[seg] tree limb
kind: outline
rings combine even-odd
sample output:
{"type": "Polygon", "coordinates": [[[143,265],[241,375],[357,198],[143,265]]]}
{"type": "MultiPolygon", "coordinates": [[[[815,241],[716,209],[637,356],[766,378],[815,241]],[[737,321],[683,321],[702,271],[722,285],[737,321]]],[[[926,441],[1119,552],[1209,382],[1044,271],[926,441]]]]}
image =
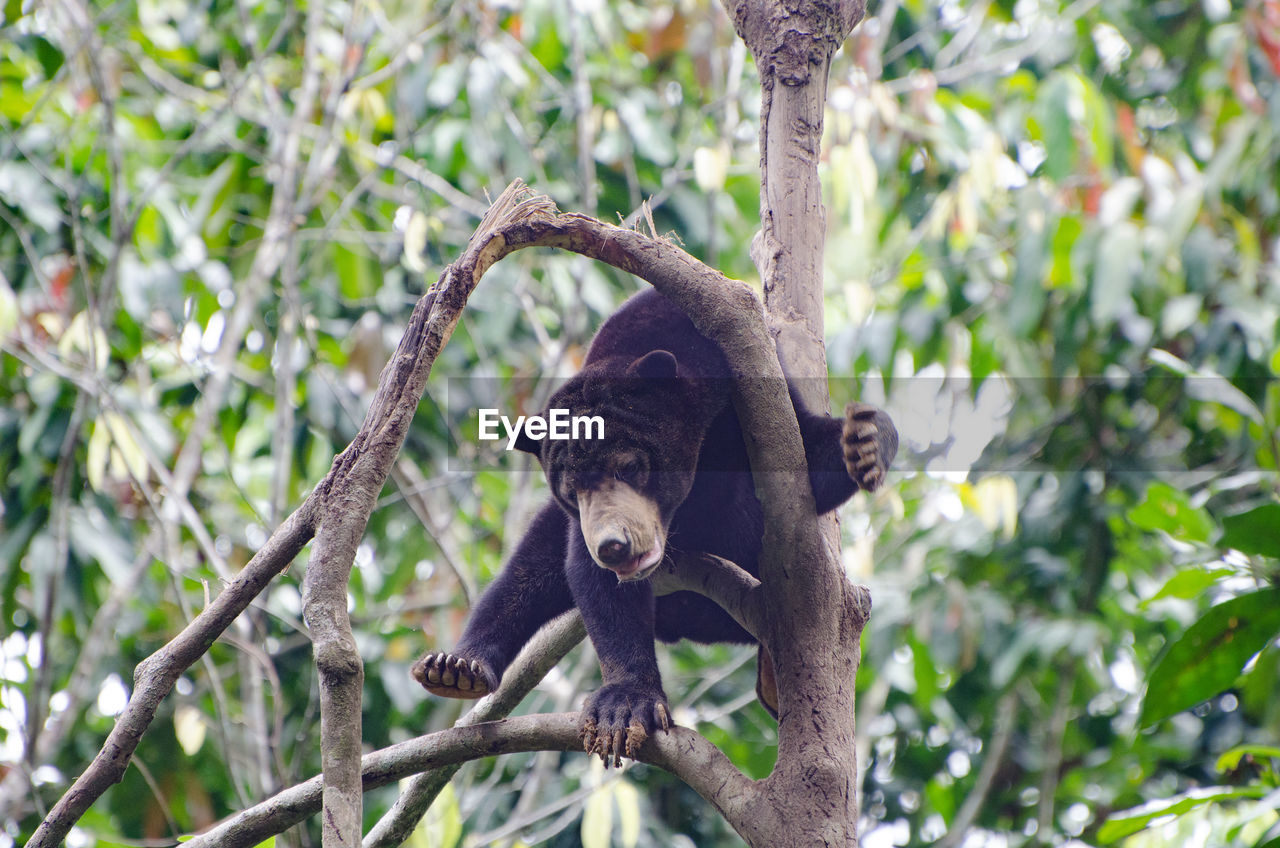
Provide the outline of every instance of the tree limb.
{"type": "Polygon", "coordinates": [[[318,514],[318,503],[314,495],[288,517],[227,588],[178,635],[161,649],[138,665],[134,675],[134,691],[100,752],[44,819],[27,844],[28,848],[53,848],[61,843],[74,824],[98,797],[121,778],[143,734],[154,718],[157,708],[182,673],[208,651],[214,642],[277,574],[284,570],[312,536],[318,514]]]}
{"type": "MultiPolygon", "coordinates": [[[[521,651],[505,674],[496,692],[478,702],[474,708],[460,719],[455,726],[468,726],[506,717],[564,656],[586,636],[580,613],[576,609],[557,618],[545,625],[521,651]]],[[[457,771],[458,765],[448,765],[430,770],[416,776],[398,798],[390,810],[372,828],[363,843],[363,848],[390,848],[404,844],[434,799],[457,771]]]]}
{"type": "MultiPolygon", "coordinates": [[[[539,751],[580,751],[577,713],[529,715],[448,729],[400,743],[365,756],[361,763],[362,788],[365,792],[427,770],[460,765],[468,761],[503,754],[539,751]]],[[[757,793],[754,782],[742,775],[721,751],[693,730],[677,727],[647,739],[636,759],[664,768],[680,777],[724,814],[740,818],[749,814],[757,793]]],[[[183,844],[192,848],[240,848],[250,846],[301,821],[321,809],[322,779],[318,776],[282,792],[183,844]]]]}
{"type": "MultiPolygon", "coordinates": [[[[388,472],[378,464],[397,453],[421,397],[430,366],[448,338],[479,276],[453,285],[451,269],[446,269],[436,287],[451,292],[445,302],[437,303],[434,290],[419,301],[395,355],[384,370],[374,401],[361,429],[308,499],[282,523],[226,589],[174,639],[137,666],[131,698],[97,757],[56,804],[29,840],[28,848],[50,848],[61,843],[75,822],[112,784],[120,780],[143,733],[154,718],[157,707],[172,688],[178,677],[203,654],[275,576],[284,570],[316,533],[316,529],[352,491],[380,490],[388,472]],[[377,455],[377,460],[360,458],[366,451],[377,455]],[[360,484],[351,483],[351,474],[362,475],[360,484]],[[376,487],[371,479],[382,473],[376,487]]],[[[486,246],[495,226],[522,215],[543,213],[552,206],[545,198],[523,199],[528,190],[516,182],[494,203],[468,248],[475,252],[486,246]]],[[[335,521],[333,532],[349,527],[356,518],[348,513],[335,521]]],[[[369,513],[358,519],[362,529],[369,513]]]]}
{"type": "Polygon", "coordinates": [[[663,595],[683,590],[696,592],[709,598],[731,615],[738,624],[749,633],[758,638],[764,627],[764,612],[759,581],[733,562],[711,554],[695,555],[678,554],[673,568],[662,567],[650,578],[656,595],[663,595]]]}
{"type": "Polygon", "coordinates": [[[946,834],[935,844],[935,848],[954,848],[961,845],[987,798],[999,770],[1004,761],[1006,751],[1016,726],[1016,713],[1018,702],[1017,689],[1011,689],[998,701],[990,742],[983,762],[973,786],[955,816],[946,834]]]}
{"type": "MultiPolygon", "coordinates": [[[[320,527],[315,553],[308,569],[307,619],[315,632],[317,661],[347,695],[337,709],[359,709],[359,658],[344,626],[346,580],[357,543],[420,401],[430,367],[451,334],[472,291],[488,267],[515,250],[537,246],[559,247],[594,258],[646,279],[688,313],[700,331],[723,349],[735,380],[735,398],[753,468],[800,469],[756,474],[766,517],[764,569],[785,576],[788,559],[821,561],[825,552],[815,523],[799,431],[789,401],[775,390],[783,378],[759,303],[750,288],[697,261],[673,244],[578,215],[558,214],[548,198],[532,197],[517,180],[494,203],[462,255],[418,303],[394,356],[385,368],[364,426],[305,503],[282,525],[231,585],[178,638],[137,667],[135,693],[100,755],[49,815],[29,844],[35,848],[56,845],[88,806],[120,776],[159,703],[182,671],[192,664],[320,527]]],[[[738,831],[759,845],[768,839],[758,822],[760,795],[720,752],[692,731],[678,730],[646,745],[639,758],[673,771],[714,804],[738,831]]],[[[531,726],[524,720],[519,733],[458,728],[448,755],[425,754],[393,769],[384,763],[403,754],[400,748],[373,760],[364,781],[392,780],[423,769],[505,751],[577,749],[576,724],[565,742],[565,716],[531,726]]],[[[737,577],[726,586],[714,579],[702,581],[728,599],[744,621],[759,624],[753,603],[732,601],[733,594],[754,598],[754,587],[737,577]]],[[[349,750],[342,766],[328,759],[344,803],[350,808],[356,761],[349,750]]],[[[301,809],[297,788],[268,802],[282,809],[301,809]]]]}
{"type": "MultiPolygon", "coordinates": [[[[780,716],[778,766],[768,779],[779,819],[796,823],[786,834],[798,844],[857,844],[854,680],[859,662],[859,638],[869,612],[869,593],[847,582],[838,558],[839,532],[834,519],[816,519],[804,480],[794,477],[786,481],[795,492],[785,502],[794,510],[788,518],[770,504],[770,492],[761,492],[767,522],[760,567],[767,627],[760,639],[770,652],[777,677],[780,716]]],[[[760,131],[761,229],[752,245],[752,257],[760,271],[778,357],[807,407],[816,411],[828,408],[822,320],[825,218],[818,172],[828,73],[833,55],[865,13],[864,1],[721,0],[756,62],[762,86],[760,131]]],[[[749,440],[764,433],[743,420],[749,440]]]]}

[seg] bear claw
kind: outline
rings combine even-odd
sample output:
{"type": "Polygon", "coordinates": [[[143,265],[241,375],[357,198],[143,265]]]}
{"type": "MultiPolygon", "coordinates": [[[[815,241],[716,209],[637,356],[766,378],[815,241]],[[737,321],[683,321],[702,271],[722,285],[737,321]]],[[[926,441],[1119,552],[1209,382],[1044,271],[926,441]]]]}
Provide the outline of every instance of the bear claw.
{"type": "Polygon", "coordinates": [[[463,699],[479,699],[497,688],[497,678],[480,662],[443,652],[427,654],[412,666],[411,673],[415,680],[429,692],[438,696],[463,699]]]}
{"type": "Polygon", "coordinates": [[[624,756],[633,759],[650,734],[659,729],[666,731],[672,726],[667,705],[663,700],[652,700],[648,705],[651,709],[646,711],[641,703],[648,698],[637,698],[638,693],[626,693],[611,691],[607,685],[592,696],[584,707],[579,732],[584,751],[593,756],[600,756],[606,767],[620,765],[624,756]]]}
{"type": "Polygon", "coordinates": [[[851,478],[865,491],[875,491],[884,481],[886,472],[897,450],[897,432],[887,415],[874,406],[854,402],[846,407],[841,442],[846,468],[851,478]]]}

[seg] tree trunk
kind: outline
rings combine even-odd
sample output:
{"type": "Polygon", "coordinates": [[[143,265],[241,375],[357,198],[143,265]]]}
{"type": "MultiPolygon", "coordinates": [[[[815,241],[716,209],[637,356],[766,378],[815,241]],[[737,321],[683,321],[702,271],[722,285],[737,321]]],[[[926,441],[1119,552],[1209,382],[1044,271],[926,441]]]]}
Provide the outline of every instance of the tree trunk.
{"type": "MultiPolygon", "coordinates": [[[[823,325],[823,254],[826,224],[818,173],[828,73],[833,54],[865,13],[863,0],[782,3],[777,0],[723,0],[736,29],[753,54],[762,84],[760,135],[761,227],[751,251],[762,278],[768,322],[783,369],[811,410],[829,409],[823,325]]],[[[774,845],[857,845],[857,776],[854,699],[860,635],[871,605],[868,592],[847,582],[840,563],[838,526],[833,517],[819,521],[822,544],[814,544],[799,526],[778,553],[786,567],[777,570],[761,563],[768,625],[762,639],[774,660],[782,704],[777,767],[765,783],[777,827],[770,836],[774,845]]],[[[766,533],[766,553],[773,546],[766,533]]]]}

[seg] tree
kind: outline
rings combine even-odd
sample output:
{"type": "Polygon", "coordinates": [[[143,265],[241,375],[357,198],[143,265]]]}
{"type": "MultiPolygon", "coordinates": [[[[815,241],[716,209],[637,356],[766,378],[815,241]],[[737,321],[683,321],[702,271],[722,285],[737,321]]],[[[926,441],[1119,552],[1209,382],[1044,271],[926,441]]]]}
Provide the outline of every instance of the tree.
{"type": "MultiPolygon", "coordinates": [[[[137,668],[134,694],[99,756],[50,812],[29,845],[56,845],[107,786],[119,780],[161,699],[312,537],[316,539],[303,588],[303,614],[311,632],[320,681],[324,845],[356,845],[362,832],[361,717],[362,664],[347,611],[347,587],[358,546],[424,390],[427,375],[481,275],[506,253],[524,246],[555,245],[607,262],[651,282],[688,312],[701,331],[723,348],[737,380],[735,403],[741,411],[753,467],[799,469],[759,475],[766,522],[761,584],[742,575],[694,575],[686,584],[723,600],[772,653],[780,686],[779,766],[768,779],[752,784],[714,750],[684,760],[679,750],[700,750],[697,742],[668,740],[647,758],[663,763],[704,794],[752,845],[856,843],[854,712],[852,680],[869,605],[866,596],[848,585],[818,529],[799,434],[787,403],[767,388],[783,379],[753,295],[662,239],[555,213],[543,199],[524,200],[516,183],[491,206],[465,255],[424,295],[379,386],[365,424],[306,502],[276,530],[236,579],[178,638],[137,668]]],[[[821,365],[820,269],[822,212],[817,172],[827,69],[835,51],[862,15],[862,6],[788,8],[740,4],[730,9],[737,27],[765,70],[762,130],[762,235],[759,256],[767,291],[789,303],[786,319],[806,329],[803,344],[782,344],[782,348],[821,365]]]]}

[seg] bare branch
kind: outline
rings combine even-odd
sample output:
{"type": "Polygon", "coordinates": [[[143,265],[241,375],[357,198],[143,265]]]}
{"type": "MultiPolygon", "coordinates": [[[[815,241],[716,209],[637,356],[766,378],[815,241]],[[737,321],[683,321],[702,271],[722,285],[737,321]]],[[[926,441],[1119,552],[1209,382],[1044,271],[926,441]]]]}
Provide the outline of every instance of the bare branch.
{"type": "MultiPolygon", "coordinates": [[[[302,598],[303,615],[311,634],[319,678],[321,717],[321,757],[324,780],[325,813],[321,840],[325,848],[359,844],[361,829],[362,803],[359,769],[362,735],[362,712],[363,664],[354,638],[347,609],[347,589],[353,560],[386,471],[379,478],[374,468],[364,474],[355,474],[329,501],[304,578],[302,598]]],[[[370,452],[357,455],[356,464],[365,464],[370,452]]]]}
{"type": "MultiPolygon", "coordinates": [[[[523,716],[445,730],[394,745],[365,756],[361,765],[363,791],[369,791],[417,773],[495,755],[539,751],[580,751],[577,712],[523,716]]],[[[647,739],[636,759],[664,768],[680,777],[724,814],[741,818],[749,813],[758,793],[755,783],[741,774],[722,752],[693,730],[677,727],[647,739]]],[[[244,848],[280,832],[321,809],[321,777],[315,777],[279,794],[183,844],[192,848],[244,848]]]]}
{"type": "Polygon", "coordinates": [[[157,708],[184,670],[203,656],[218,637],[277,574],[284,570],[312,536],[317,515],[317,500],[313,497],[291,514],[227,588],[176,637],[163,648],[139,664],[134,674],[134,690],[127,705],[97,757],[56,804],[28,842],[28,848],[51,848],[60,844],[76,821],[105,790],[120,780],[142,736],[154,718],[157,708]]]}
{"type": "MultiPolygon", "coordinates": [[[[932,73],[934,85],[957,85],[969,79],[986,74],[1009,74],[1029,58],[1040,52],[1063,28],[1068,27],[1099,4],[1102,0],[1077,0],[1059,14],[1045,23],[1024,39],[1008,47],[980,55],[958,64],[947,65],[942,62],[943,54],[939,52],[939,65],[932,73]]],[[[902,94],[910,91],[921,82],[913,77],[903,77],[886,82],[886,89],[893,94],[902,94]]],[[[981,20],[981,16],[975,13],[973,20],[981,20]]]]}
{"type": "Polygon", "coordinates": [[[1038,832],[1047,834],[1052,832],[1057,791],[1062,772],[1064,740],[1071,714],[1071,696],[1076,680],[1076,673],[1073,666],[1064,665],[1059,675],[1059,682],[1051,715],[1041,741],[1041,758],[1042,768],[1040,783],[1040,797],[1037,809],[1038,832]]]}
{"type": "Polygon", "coordinates": [[[1004,761],[1006,751],[1016,726],[1016,713],[1018,702],[1017,689],[1011,689],[998,701],[991,739],[986,751],[984,760],[973,787],[965,799],[945,835],[935,844],[935,848],[955,848],[961,844],[985,802],[992,787],[997,773],[1004,761]]]}
{"type": "MultiPolygon", "coordinates": [[[[497,691],[478,702],[474,708],[457,722],[456,726],[468,726],[506,717],[564,656],[586,636],[580,613],[575,610],[561,616],[544,626],[519,654],[503,678],[497,691]]],[[[458,765],[448,765],[430,770],[416,776],[389,811],[370,831],[363,843],[363,848],[391,848],[402,844],[407,839],[439,792],[457,771],[458,765]]]]}
{"type": "Polygon", "coordinates": [[[279,153],[272,165],[279,170],[261,240],[246,279],[238,286],[237,301],[228,318],[209,379],[205,386],[190,429],[174,464],[173,475],[176,496],[185,496],[199,472],[205,437],[212,428],[216,412],[223,405],[233,372],[233,366],[253,317],[259,308],[259,298],[289,253],[289,244],[301,207],[299,190],[302,168],[300,152],[303,128],[311,119],[314,104],[322,88],[318,40],[324,10],[310,6],[307,19],[302,82],[297,91],[293,114],[279,146],[279,153]]]}
{"type": "MultiPolygon", "coordinates": [[[[29,844],[35,848],[57,844],[86,808],[121,774],[161,700],[184,669],[196,660],[321,527],[307,575],[306,614],[314,633],[318,665],[336,682],[325,710],[329,723],[346,711],[347,730],[358,725],[359,661],[345,616],[346,582],[356,547],[421,398],[432,363],[448,339],[467,300],[483,273],[503,256],[523,247],[555,246],[590,256],[645,278],[689,313],[700,330],[724,349],[737,380],[737,401],[754,467],[767,455],[776,467],[804,469],[804,455],[791,405],[774,390],[782,376],[754,293],[699,262],[672,244],[577,215],[561,215],[545,197],[529,197],[524,185],[516,181],[493,204],[461,258],[448,268],[415,309],[399,346],[382,375],[365,424],[309,499],[283,524],[230,586],[171,643],[138,666],[134,695],[99,756],[50,814],[29,844]]],[[[750,833],[754,815],[749,782],[712,745],[688,730],[656,741],[640,758],[672,770],[715,804],[741,833],[750,833]]],[[[769,528],[790,528],[803,519],[808,489],[802,472],[759,475],[769,528]]],[[[576,726],[568,742],[561,739],[562,728],[550,719],[537,744],[498,733],[496,747],[472,747],[469,754],[426,763],[447,764],[507,750],[577,749],[576,726]]],[[[723,596],[744,622],[758,624],[753,585],[736,576],[728,581],[690,574],[723,596]]],[[[323,742],[326,770],[345,768],[339,807],[358,810],[359,800],[351,797],[357,760],[351,751],[335,758],[332,737],[323,742]]],[[[795,555],[797,546],[785,531],[766,531],[766,549],[776,558],[795,555]]],[[[288,795],[268,803],[296,804],[296,796],[288,795]]],[[[347,734],[348,747],[359,744],[358,732],[347,734]]],[[[406,766],[395,778],[423,769],[406,766]]]]}
{"type": "Polygon", "coordinates": [[[112,634],[127,599],[132,596],[139,581],[152,561],[151,554],[144,552],[139,554],[125,578],[113,582],[110,595],[94,615],[64,690],[69,698],[66,706],[54,713],[45,721],[37,738],[35,750],[29,753],[22,767],[10,769],[0,782],[0,817],[18,818],[19,805],[31,802],[32,772],[30,767],[52,762],[87,701],[92,697],[99,682],[103,657],[115,644],[112,634]]]}
{"type": "Polygon", "coordinates": [[[696,592],[711,599],[727,612],[749,633],[758,637],[764,628],[764,611],[760,594],[760,582],[734,563],[717,556],[705,554],[701,555],[680,555],[673,568],[664,567],[651,577],[655,593],[661,595],[683,590],[696,592]]]}
{"type": "MultiPolygon", "coordinates": [[[[179,675],[200,657],[277,574],[284,570],[315,533],[322,519],[335,515],[335,504],[343,510],[332,520],[332,543],[345,538],[349,542],[356,522],[362,531],[374,501],[361,506],[362,515],[351,512],[350,498],[362,504],[360,493],[379,492],[422,395],[431,364],[456,325],[461,310],[480,275],[473,275],[455,284],[452,269],[447,269],[434,291],[419,301],[395,356],[384,371],[369,414],[359,432],[309,498],[279,528],[224,591],[171,642],[137,666],[133,696],[95,760],[53,808],[27,844],[32,848],[59,845],[73,824],[104,791],[120,779],[143,733],[153,720],[158,705],[171,690],[179,675]],[[438,292],[448,292],[450,297],[438,301],[438,292]]],[[[526,197],[528,189],[516,182],[494,203],[463,258],[473,268],[491,247],[495,227],[532,216],[548,214],[549,200],[526,197]]],[[[339,651],[325,658],[339,668],[344,655],[339,651]]],[[[328,556],[320,549],[318,559],[328,556]]]]}

